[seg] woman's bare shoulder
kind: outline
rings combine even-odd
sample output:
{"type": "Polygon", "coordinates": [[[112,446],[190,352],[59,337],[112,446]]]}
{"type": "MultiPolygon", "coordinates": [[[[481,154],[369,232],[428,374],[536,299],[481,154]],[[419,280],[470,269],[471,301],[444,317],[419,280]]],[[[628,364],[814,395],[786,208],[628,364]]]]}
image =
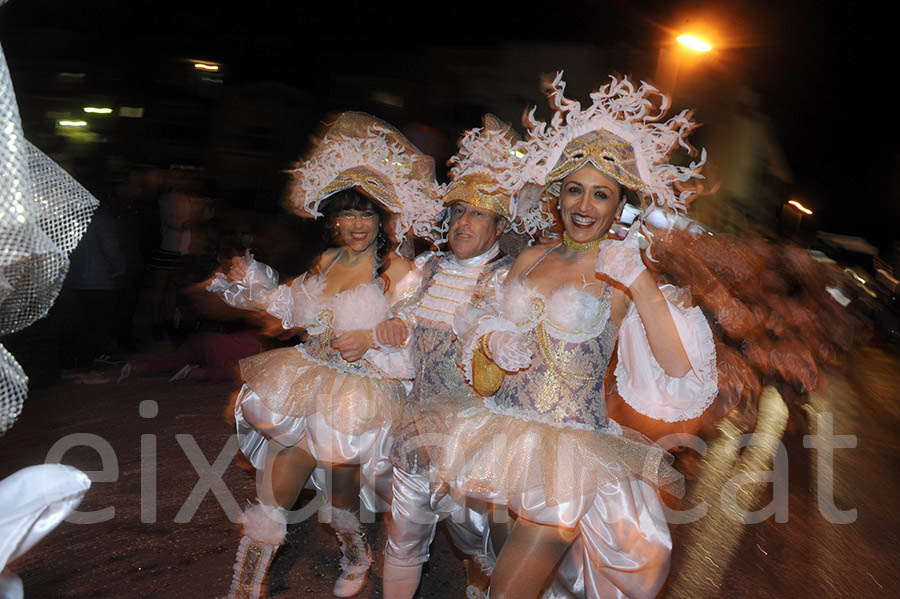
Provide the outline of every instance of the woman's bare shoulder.
{"type": "Polygon", "coordinates": [[[522,248],[510,270],[510,277],[518,277],[536,262],[551,248],[546,245],[536,245],[524,248],[522,248]]]}
{"type": "Polygon", "coordinates": [[[389,285],[397,282],[413,269],[413,262],[393,252],[390,252],[384,256],[385,267],[383,272],[385,277],[387,277],[389,285]]]}

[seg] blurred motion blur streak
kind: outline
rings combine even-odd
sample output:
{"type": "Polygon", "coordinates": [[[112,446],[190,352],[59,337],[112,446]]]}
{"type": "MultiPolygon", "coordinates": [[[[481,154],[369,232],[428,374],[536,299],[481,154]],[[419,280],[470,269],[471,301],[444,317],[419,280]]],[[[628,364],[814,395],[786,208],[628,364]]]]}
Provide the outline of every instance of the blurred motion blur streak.
{"type": "MultiPolygon", "coordinates": [[[[693,505],[711,501],[731,483],[736,470],[744,477],[756,470],[766,470],[776,455],[787,457],[779,451],[781,437],[787,424],[788,410],[779,393],[772,387],[767,387],[761,396],[757,430],[761,438],[754,439],[743,455],[739,455],[740,429],[726,419],[718,426],[722,435],[711,443],[700,470],[700,477],[687,494],[686,503],[693,505]]],[[[722,510],[710,509],[704,518],[690,525],[681,546],[680,559],[677,552],[666,595],[670,599],[705,597],[715,596],[745,531],[745,522],[727,511],[723,497],[722,510]]],[[[742,488],[747,507],[758,503],[766,486],[755,485],[749,488],[742,488]]]]}

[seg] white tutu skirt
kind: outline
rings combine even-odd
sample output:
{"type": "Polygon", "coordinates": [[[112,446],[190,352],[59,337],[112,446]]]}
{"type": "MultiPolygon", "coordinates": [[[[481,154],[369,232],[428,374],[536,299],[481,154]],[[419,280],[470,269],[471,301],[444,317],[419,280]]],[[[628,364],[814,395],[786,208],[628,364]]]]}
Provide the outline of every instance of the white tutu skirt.
{"type": "MultiPolygon", "coordinates": [[[[264,468],[269,447],[270,439],[286,447],[301,446],[321,464],[343,465],[348,464],[359,465],[361,477],[360,500],[366,509],[373,512],[389,512],[391,504],[391,479],[392,467],[389,457],[392,442],[391,423],[386,423],[378,428],[359,434],[343,433],[329,426],[324,416],[318,413],[302,417],[283,416],[270,411],[256,393],[244,385],[239,394],[235,408],[236,427],[241,451],[257,470],[264,468]]],[[[316,468],[306,487],[326,495],[326,469],[321,466],[316,468]]]]}
{"type": "MultiPolygon", "coordinates": [[[[445,481],[459,494],[507,507],[519,517],[545,525],[577,529],[580,533],[564,558],[551,589],[553,598],[632,599],[652,599],[660,589],[668,574],[672,543],[657,486],[664,486],[678,493],[681,476],[669,465],[667,453],[637,433],[614,424],[600,431],[556,426],[491,411],[483,407],[462,407],[447,396],[416,413],[417,434],[402,442],[411,448],[422,445],[439,480],[445,481]]],[[[397,446],[393,451],[404,455],[397,446]]]]}
{"type": "Polygon", "coordinates": [[[383,512],[390,509],[391,479],[392,467],[389,458],[394,420],[400,412],[404,391],[402,383],[338,371],[310,360],[293,347],[264,353],[242,361],[241,367],[245,382],[235,404],[236,427],[241,450],[256,469],[264,468],[271,439],[286,447],[300,446],[320,463],[306,486],[326,494],[326,465],[360,465],[362,483],[360,497],[366,510],[383,512]]]}

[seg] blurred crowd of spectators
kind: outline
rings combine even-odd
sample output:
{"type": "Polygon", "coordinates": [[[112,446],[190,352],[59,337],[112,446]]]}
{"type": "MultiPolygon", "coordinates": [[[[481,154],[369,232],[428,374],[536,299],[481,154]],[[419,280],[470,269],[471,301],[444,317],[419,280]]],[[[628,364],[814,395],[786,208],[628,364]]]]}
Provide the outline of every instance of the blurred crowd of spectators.
{"type": "Polygon", "coordinates": [[[274,343],[287,342],[287,335],[262,317],[229,308],[205,292],[205,282],[230,258],[250,249],[286,277],[305,271],[319,233],[315,224],[266,207],[256,212],[232,207],[237,204],[217,197],[215,186],[197,166],[176,164],[168,168],[130,165],[120,158],[108,158],[98,178],[68,162],[64,156],[53,156],[101,201],[90,225],[71,258],[70,269],[56,303],[46,318],[27,330],[6,340],[20,357],[33,385],[50,384],[64,375],[88,382],[85,373],[104,373],[95,382],[142,374],[176,375],[180,378],[218,379],[231,377],[238,358],[261,351],[274,343]]]}

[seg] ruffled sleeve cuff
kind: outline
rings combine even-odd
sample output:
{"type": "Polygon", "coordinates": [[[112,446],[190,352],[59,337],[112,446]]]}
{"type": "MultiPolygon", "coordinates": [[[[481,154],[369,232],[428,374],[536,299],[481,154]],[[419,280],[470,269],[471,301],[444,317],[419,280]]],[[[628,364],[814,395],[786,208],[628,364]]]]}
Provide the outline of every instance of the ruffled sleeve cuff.
{"type": "Polygon", "coordinates": [[[301,327],[307,328],[309,334],[318,334],[331,324],[320,311],[325,285],[324,277],[316,275],[310,276],[306,273],[298,277],[289,285],[280,285],[272,295],[266,310],[274,316],[281,319],[283,328],[290,329],[301,327]]]}
{"type": "Polygon", "coordinates": [[[510,322],[492,313],[470,306],[464,306],[454,318],[454,330],[459,338],[460,344],[459,364],[464,372],[467,381],[472,385],[473,379],[472,365],[475,352],[478,348],[482,336],[498,331],[518,332],[518,328],[510,322]]]}
{"type": "Polygon", "coordinates": [[[716,397],[718,390],[715,345],[711,329],[699,307],[684,307],[677,299],[677,288],[667,285],[660,288],[664,296],[681,341],[691,365],[691,370],[682,377],[675,377],[667,375],[652,353],[644,326],[633,303],[628,311],[619,330],[618,361],[615,371],[619,392],[627,404],[637,411],[651,418],[668,422],[684,421],[700,416],[716,397]]]}
{"type": "Polygon", "coordinates": [[[413,379],[415,374],[409,342],[406,347],[400,348],[382,347],[378,349],[370,349],[365,352],[363,358],[382,373],[384,377],[394,379],[406,380],[413,379]]]}
{"type": "Polygon", "coordinates": [[[468,382],[473,384],[473,359],[482,337],[496,331],[523,333],[537,324],[530,318],[518,318],[522,315],[516,314],[513,318],[524,321],[522,325],[515,325],[507,316],[509,310],[506,306],[509,299],[525,292],[525,287],[517,280],[504,288],[504,284],[509,269],[502,269],[493,275],[488,287],[492,301],[485,300],[476,305],[471,304],[461,307],[454,316],[453,329],[460,342],[459,364],[468,382]]]}
{"type": "Polygon", "coordinates": [[[261,310],[266,309],[273,293],[278,286],[278,273],[270,267],[257,261],[249,253],[243,259],[245,263],[245,275],[241,280],[232,281],[221,273],[217,273],[207,290],[220,296],[229,305],[240,309],[251,310],[261,310]]]}

